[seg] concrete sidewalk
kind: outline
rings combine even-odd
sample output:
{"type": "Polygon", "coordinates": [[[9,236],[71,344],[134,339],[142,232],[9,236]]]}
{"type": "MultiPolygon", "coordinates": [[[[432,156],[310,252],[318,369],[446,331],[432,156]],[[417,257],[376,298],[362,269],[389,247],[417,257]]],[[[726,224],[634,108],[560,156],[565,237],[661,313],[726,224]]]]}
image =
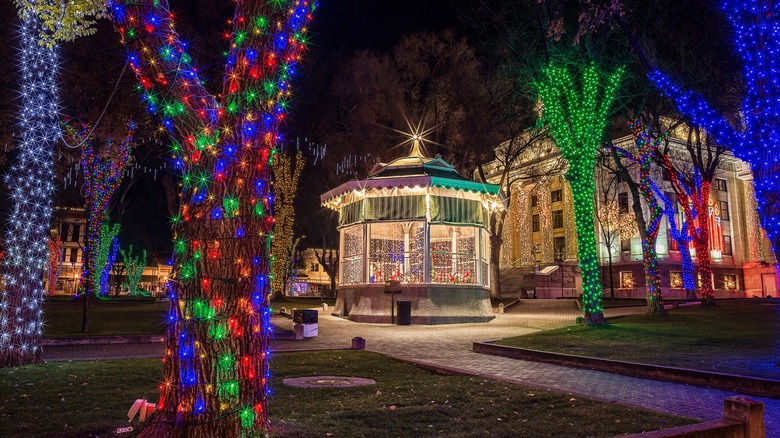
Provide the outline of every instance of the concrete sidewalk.
{"type": "MultiPolygon", "coordinates": [[[[733,392],[552,365],[478,354],[471,351],[472,342],[483,342],[530,333],[572,323],[581,313],[575,309],[550,307],[539,304],[536,310],[529,306],[523,311],[513,308],[513,312],[499,315],[490,323],[429,326],[399,326],[387,324],[361,324],[334,317],[321,310],[319,318],[319,336],[301,341],[278,340],[273,343],[274,350],[293,350],[350,347],[352,337],[360,336],[366,339],[366,349],[420,364],[446,367],[529,386],[563,392],[705,420],[721,418],[723,399],[738,394],[733,392]]],[[[48,360],[69,360],[141,357],[162,357],[163,344],[122,344],[117,345],[59,346],[45,346],[43,356],[48,360]]],[[[780,438],[780,399],[750,397],[764,403],[767,436],[780,438]]],[[[632,308],[605,309],[607,317],[633,313],[644,313],[644,307],[632,308]]],[[[276,315],[271,321],[281,329],[292,329],[292,321],[276,315]]]]}

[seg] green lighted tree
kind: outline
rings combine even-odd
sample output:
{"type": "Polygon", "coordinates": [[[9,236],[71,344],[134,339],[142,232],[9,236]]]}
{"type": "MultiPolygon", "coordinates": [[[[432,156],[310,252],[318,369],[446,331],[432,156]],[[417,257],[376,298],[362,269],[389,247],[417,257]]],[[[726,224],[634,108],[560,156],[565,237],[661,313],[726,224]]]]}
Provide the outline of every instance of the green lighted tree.
{"type": "Polygon", "coordinates": [[[140,282],[143,272],[146,266],[147,258],[147,254],[146,249],[142,251],[141,255],[134,253],[133,247],[131,244],[128,250],[120,250],[125,268],[127,272],[126,283],[128,295],[134,296],[139,294],[138,286],[140,282]]]}
{"type": "Polygon", "coordinates": [[[543,80],[536,84],[543,106],[543,118],[549,126],[553,137],[568,165],[565,175],[572,188],[574,208],[578,258],[583,280],[583,293],[582,298],[586,324],[593,326],[606,324],[601,305],[601,285],[594,219],[595,170],[597,155],[606,127],[608,115],[623,76],[623,67],[606,75],[605,82],[602,86],[602,73],[594,63],[582,69],[578,82],[567,68],[551,62],[543,71],[543,80]]]}

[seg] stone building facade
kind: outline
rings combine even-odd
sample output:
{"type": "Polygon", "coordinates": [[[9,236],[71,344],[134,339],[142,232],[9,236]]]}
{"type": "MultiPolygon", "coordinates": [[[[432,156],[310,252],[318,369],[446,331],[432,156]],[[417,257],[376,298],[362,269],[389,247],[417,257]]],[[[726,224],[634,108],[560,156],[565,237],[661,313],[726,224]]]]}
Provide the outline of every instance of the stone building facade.
{"type": "MultiPolygon", "coordinates": [[[[561,171],[553,173],[538,172],[539,168],[564,168],[550,163],[562,160],[555,145],[547,144],[532,149],[516,166],[508,213],[505,220],[502,254],[501,285],[503,293],[522,292],[542,298],[574,297],[579,295],[582,283],[577,262],[577,244],[571,190],[561,171]]],[[[712,186],[709,221],[713,228],[710,244],[716,298],[777,296],[778,284],[774,257],[768,240],[760,227],[749,164],[727,154],[722,160],[712,186]]],[[[605,231],[596,219],[597,243],[599,247],[604,294],[608,296],[613,289],[616,297],[645,297],[645,286],[642,259],[641,240],[637,231],[623,230],[623,238],[605,231]],[[611,250],[612,289],[610,287],[609,246],[611,250]]],[[[681,280],[681,257],[677,243],[671,238],[668,221],[663,218],[657,243],[663,295],[668,298],[681,298],[685,296],[681,280]]],[[[597,170],[597,198],[597,210],[604,213],[613,201],[623,223],[632,211],[632,197],[625,182],[607,182],[614,176],[602,168],[597,170]]],[[[673,192],[667,179],[659,170],[652,178],[665,193],[673,192]]],[[[496,182],[501,165],[496,161],[490,165],[489,182],[496,182]]],[[[633,144],[632,136],[615,139],[613,144],[630,149],[633,144]]],[[[682,148],[682,141],[672,138],[673,147],[682,148]]],[[[678,154],[678,159],[684,159],[684,154],[678,154]]]]}

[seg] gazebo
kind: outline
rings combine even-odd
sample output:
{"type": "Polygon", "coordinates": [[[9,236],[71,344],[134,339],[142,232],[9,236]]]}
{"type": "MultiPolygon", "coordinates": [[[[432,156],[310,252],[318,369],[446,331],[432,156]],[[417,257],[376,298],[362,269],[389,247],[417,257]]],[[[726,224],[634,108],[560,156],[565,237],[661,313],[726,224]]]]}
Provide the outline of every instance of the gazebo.
{"type": "Polygon", "coordinates": [[[469,180],[457,173],[454,167],[438,156],[434,158],[425,157],[421,151],[419,138],[414,138],[409,156],[397,159],[387,164],[377,164],[366,179],[347,182],[320,196],[323,205],[339,212],[340,252],[340,267],[337,300],[333,315],[345,317],[357,322],[390,323],[392,300],[411,301],[411,324],[431,324],[485,322],[494,318],[489,298],[490,279],[488,266],[489,236],[487,225],[491,212],[505,207],[498,186],[469,180]],[[400,294],[394,297],[386,292],[388,282],[400,282],[400,294]]]}

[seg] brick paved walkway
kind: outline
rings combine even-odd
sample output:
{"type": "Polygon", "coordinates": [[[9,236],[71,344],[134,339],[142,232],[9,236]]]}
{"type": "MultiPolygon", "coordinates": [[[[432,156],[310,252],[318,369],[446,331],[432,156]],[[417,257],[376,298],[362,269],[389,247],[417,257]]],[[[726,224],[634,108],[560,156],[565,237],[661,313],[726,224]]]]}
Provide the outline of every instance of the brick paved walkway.
{"type": "MultiPolygon", "coordinates": [[[[424,364],[444,366],[487,375],[524,385],[564,392],[681,415],[703,419],[714,419],[722,417],[722,399],[737,394],[728,391],[632,377],[478,354],[471,351],[471,343],[488,341],[525,334],[570,323],[581,314],[574,308],[555,306],[551,308],[542,303],[512,309],[489,323],[434,326],[394,326],[389,324],[361,324],[334,317],[321,310],[319,318],[319,336],[301,341],[276,340],[274,347],[278,350],[291,350],[321,348],[347,348],[355,336],[363,337],[369,350],[424,364]]],[[[125,344],[120,345],[50,346],[44,347],[44,356],[48,360],[123,358],[130,357],[161,357],[162,344],[125,344]]],[[[767,437],[780,437],[780,399],[750,397],[764,402],[767,437]]],[[[645,312],[643,307],[605,310],[607,316],[645,312]]],[[[282,329],[292,329],[292,320],[275,316],[271,321],[282,329]]]]}

